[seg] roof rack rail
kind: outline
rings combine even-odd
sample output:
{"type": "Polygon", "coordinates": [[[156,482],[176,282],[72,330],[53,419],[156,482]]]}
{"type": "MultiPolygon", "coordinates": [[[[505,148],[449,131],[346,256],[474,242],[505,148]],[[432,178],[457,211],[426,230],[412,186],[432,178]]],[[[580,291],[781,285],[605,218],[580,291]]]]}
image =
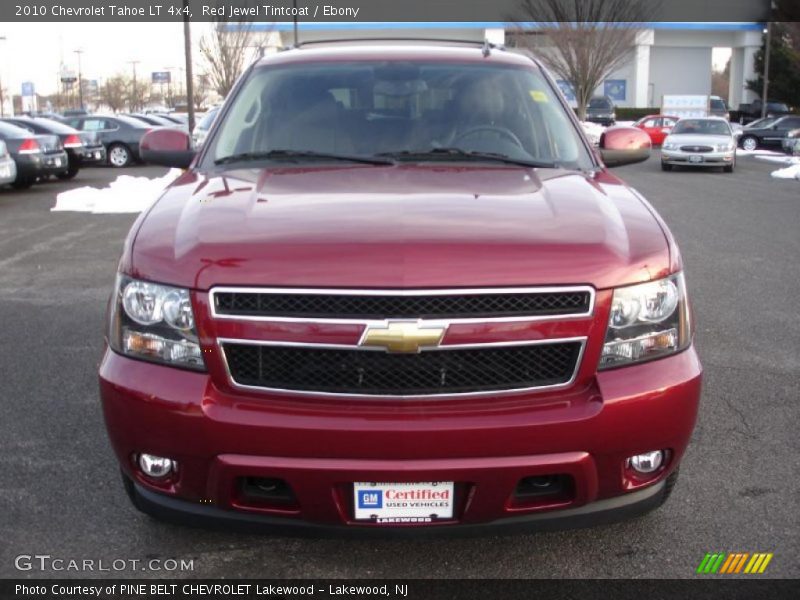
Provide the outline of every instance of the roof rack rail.
{"type": "Polygon", "coordinates": [[[492,49],[505,50],[505,45],[492,43],[487,40],[474,40],[439,38],[409,37],[360,37],[358,38],[336,38],[316,40],[301,41],[292,45],[285,46],[284,49],[300,48],[309,45],[366,42],[419,42],[432,43],[472,45],[481,47],[485,56],[488,56],[492,49]]]}

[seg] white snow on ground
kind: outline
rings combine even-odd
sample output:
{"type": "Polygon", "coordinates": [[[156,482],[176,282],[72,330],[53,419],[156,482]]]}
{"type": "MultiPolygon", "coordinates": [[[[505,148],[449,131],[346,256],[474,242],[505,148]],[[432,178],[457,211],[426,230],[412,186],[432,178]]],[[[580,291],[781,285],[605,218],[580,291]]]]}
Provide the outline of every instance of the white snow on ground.
{"type": "Polygon", "coordinates": [[[150,206],[161,194],[165,187],[173,181],[183,172],[179,169],[172,169],[159,178],[138,177],[127,175],[121,175],[104,188],[82,187],[59,193],[56,198],[56,204],[50,211],[68,211],[89,212],[94,214],[113,213],[136,213],[141,212],[150,206]]]}
{"type": "Polygon", "coordinates": [[[602,134],[606,128],[599,124],[587,121],[583,121],[581,124],[590,142],[594,145],[598,145],[602,134]]]}
{"type": "Polygon", "coordinates": [[[790,159],[785,163],[789,165],[784,168],[776,170],[771,173],[771,177],[782,179],[795,179],[800,181],[800,157],[787,157],[790,159]]]}
{"type": "Polygon", "coordinates": [[[736,156],[751,156],[759,160],[784,165],[784,168],[776,170],[771,173],[771,177],[782,179],[795,179],[800,180],[800,157],[787,155],[781,152],[762,150],[747,151],[742,149],[737,149],[736,156]]]}

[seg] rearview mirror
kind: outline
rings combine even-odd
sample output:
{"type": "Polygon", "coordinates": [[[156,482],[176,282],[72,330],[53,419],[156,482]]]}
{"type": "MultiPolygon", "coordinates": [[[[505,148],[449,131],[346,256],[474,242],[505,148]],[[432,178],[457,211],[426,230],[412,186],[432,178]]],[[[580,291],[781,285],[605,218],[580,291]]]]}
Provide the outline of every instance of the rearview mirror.
{"type": "Polygon", "coordinates": [[[633,127],[620,126],[608,128],[600,137],[599,151],[603,161],[607,167],[614,167],[646,161],[650,157],[651,143],[649,135],[641,130],[633,127]]]}
{"type": "Polygon", "coordinates": [[[189,167],[196,155],[196,151],[191,146],[191,139],[189,134],[179,129],[167,128],[159,128],[147,132],[140,141],[140,153],[143,160],[148,163],[170,167],[185,169],[189,167]]]}

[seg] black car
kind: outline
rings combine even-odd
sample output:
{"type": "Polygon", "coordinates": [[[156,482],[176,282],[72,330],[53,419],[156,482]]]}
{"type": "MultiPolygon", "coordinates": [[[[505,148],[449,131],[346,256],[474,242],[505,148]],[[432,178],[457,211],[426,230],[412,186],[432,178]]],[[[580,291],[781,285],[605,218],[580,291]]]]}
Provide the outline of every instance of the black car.
{"type": "Polygon", "coordinates": [[[800,116],[786,116],[777,119],[773,122],[765,127],[759,128],[747,128],[743,130],[743,133],[739,141],[739,146],[744,149],[750,151],[754,150],[759,147],[770,147],[781,148],[784,139],[789,132],[800,127],[800,116]]]}
{"type": "Polygon", "coordinates": [[[616,121],[615,106],[612,100],[608,96],[592,97],[588,103],[586,120],[590,122],[596,123],[607,126],[613,125],[616,121]]]}
{"type": "Polygon", "coordinates": [[[134,161],[140,161],[139,144],[142,136],[153,127],[137,119],[120,115],[113,116],[99,115],[88,115],[90,116],[72,117],[65,120],[67,124],[81,131],[95,133],[98,139],[106,148],[108,163],[115,167],[124,167],[134,161]]]}
{"type": "Polygon", "coordinates": [[[27,130],[5,122],[0,122],[0,137],[6,144],[9,153],[15,161],[17,169],[17,178],[11,185],[18,189],[29,188],[38,178],[45,178],[51,175],[61,176],[68,173],[68,158],[60,139],[57,135],[49,135],[33,134],[27,130]]]}
{"type": "Polygon", "coordinates": [[[73,178],[79,171],[81,167],[104,162],[106,158],[106,152],[104,146],[97,140],[97,136],[90,132],[81,132],[63,123],[44,118],[18,117],[7,117],[4,121],[25,129],[34,134],[49,134],[58,136],[68,156],[68,172],[58,176],[63,179],[73,178]]]}

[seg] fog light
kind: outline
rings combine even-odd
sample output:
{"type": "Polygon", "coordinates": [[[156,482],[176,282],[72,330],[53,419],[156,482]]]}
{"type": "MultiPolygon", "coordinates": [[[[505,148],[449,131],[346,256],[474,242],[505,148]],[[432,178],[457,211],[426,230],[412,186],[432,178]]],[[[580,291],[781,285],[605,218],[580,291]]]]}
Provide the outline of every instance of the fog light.
{"type": "Polygon", "coordinates": [[[633,456],[629,458],[629,464],[633,470],[639,473],[648,474],[652,473],[659,469],[663,462],[664,454],[662,450],[656,450],[633,456]]]}
{"type": "Polygon", "coordinates": [[[163,478],[172,473],[176,466],[176,462],[171,459],[143,453],[138,457],[138,463],[143,473],[152,478],[163,478]]]}

